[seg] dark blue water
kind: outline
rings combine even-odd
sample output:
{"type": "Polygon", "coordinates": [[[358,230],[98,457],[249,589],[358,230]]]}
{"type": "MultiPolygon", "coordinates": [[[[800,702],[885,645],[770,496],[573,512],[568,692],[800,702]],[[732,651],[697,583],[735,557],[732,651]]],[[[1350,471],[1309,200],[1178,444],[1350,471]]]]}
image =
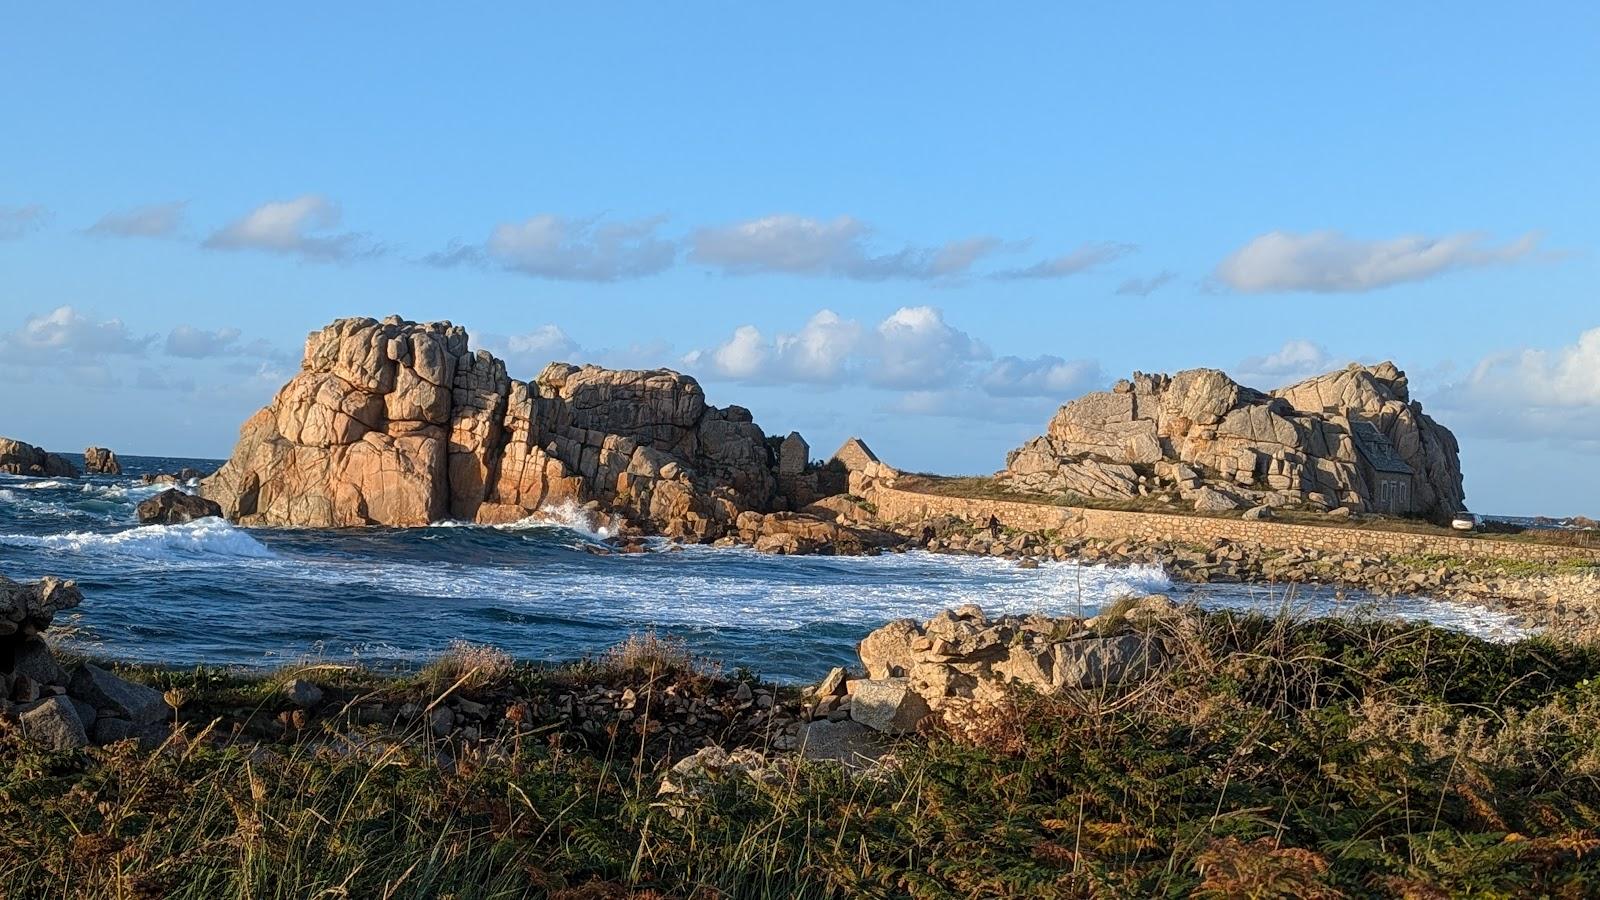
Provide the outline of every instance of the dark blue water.
{"type": "MultiPolygon", "coordinates": [[[[784,680],[813,679],[833,665],[853,663],[855,642],[883,622],[902,616],[924,618],[952,605],[975,601],[991,612],[1088,612],[1123,593],[1177,590],[1157,567],[1110,568],[1057,562],[1026,571],[1005,560],[912,553],[856,558],[762,556],[749,551],[700,548],[635,555],[594,555],[605,539],[572,510],[552,510],[541,520],[500,527],[441,524],[417,529],[282,530],[238,528],[215,518],[177,526],[136,526],[133,507],[166,487],[140,485],[138,475],[190,466],[209,472],[218,461],[125,457],[124,476],[40,479],[0,476],[0,573],[19,580],[53,574],[78,580],[86,601],[66,622],[75,645],[89,652],[148,663],[273,665],[306,657],[362,661],[379,666],[416,664],[460,639],[497,645],[524,659],[566,660],[592,654],[647,628],[685,640],[696,653],[784,680]]],[[[1432,601],[1392,601],[1386,611],[1491,633],[1507,633],[1503,616],[1432,601]]],[[[1200,588],[1194,595],[1207,605],[1278,608],[1286,601],[1281,589],[1235,585],[1200,588]]],[[[1366,601],[1313,591],[1295,595],[1297,606],[1320,614],[1366,601]]]]}

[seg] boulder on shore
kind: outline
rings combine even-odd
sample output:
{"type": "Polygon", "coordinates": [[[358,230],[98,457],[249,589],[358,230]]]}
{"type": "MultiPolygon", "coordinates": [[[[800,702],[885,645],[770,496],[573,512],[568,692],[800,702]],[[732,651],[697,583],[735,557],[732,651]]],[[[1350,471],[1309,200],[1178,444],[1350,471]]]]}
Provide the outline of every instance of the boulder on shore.
{"type": "Polygon", "coordinates": [[[84,450],[84,472],[92,474],[120,475],[122,471],[118,458],[112,450],[92,445],[84,450]]]}
{"type": "Polygon", "coordinates": [[[158,743],[167,733],[165,718],[167,704],[161,693],[149,687],[131,682],[95,665],[81,664],[70,670],[59,663],[41,636],[58,612],[77,606],[83,597],[73,582],[47,577],[35,583],[19,584],[0,576],[0,714],[14,715],[22,733],[37,744],[59,752],[135,736],[145,743],[158,743]]]}
{"type": "Polygon", "coordinates": [[[168,489],[155,496],[142,501],[135,511],[140,524],[180,524],[207,517],[220,517],[223,509],[214,501],[175,489],[168,489]]]}
{"type": "Polygon", "coordinates": [[[24,442],[0,436],[0,473],[41,477],[76,477],[79,473],[77,468],[65,458],[24,442]]]}

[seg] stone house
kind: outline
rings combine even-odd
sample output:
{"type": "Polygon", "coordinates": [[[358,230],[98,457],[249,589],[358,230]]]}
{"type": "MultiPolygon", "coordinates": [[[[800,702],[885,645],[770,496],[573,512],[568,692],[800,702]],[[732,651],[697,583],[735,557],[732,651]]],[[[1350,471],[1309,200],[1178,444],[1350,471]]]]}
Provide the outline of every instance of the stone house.
{"type": "Polygon", "coordinates": [[[1360,470],[1369,488],[1368,502],[1372,511],[1390,514],[1403,515],[1413,512],[1413,468],[1402,459],[1391,441],[1372,423],[1352,420],[1352,436],[1358,452],[1360,470]]]}

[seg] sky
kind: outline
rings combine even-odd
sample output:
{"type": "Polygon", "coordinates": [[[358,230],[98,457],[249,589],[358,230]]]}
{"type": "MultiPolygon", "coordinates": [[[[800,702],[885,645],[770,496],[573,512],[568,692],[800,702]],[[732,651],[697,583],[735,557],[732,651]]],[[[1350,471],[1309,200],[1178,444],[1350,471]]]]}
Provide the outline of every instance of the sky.
{"type": "Polygon", "coordinates": [[[1499,514],[1600,515],[1600,115],[1600,7],[1590,3],[1106,4],[773,4],[343,5],[284,3],[250,9],[174,2],[157,8],[27,4],[7,10],[0,43],[0,433],[63,451],[103,443],[123,453],[225,457],[243,421],[295,372],[306,333],[346,315],[455,321],[529,380],[551,359],[684,371],[701,379],[711,403],[746,405],[769,434],[801,430],[821,457],[855,433],[902,470],[990,473],[1065,401],[1132,373],[1215,366],[1262,390],[1350,363],[1393,360],[1409,373],[1413,397],[1460,437],[1469,507],[1499,514]]]}

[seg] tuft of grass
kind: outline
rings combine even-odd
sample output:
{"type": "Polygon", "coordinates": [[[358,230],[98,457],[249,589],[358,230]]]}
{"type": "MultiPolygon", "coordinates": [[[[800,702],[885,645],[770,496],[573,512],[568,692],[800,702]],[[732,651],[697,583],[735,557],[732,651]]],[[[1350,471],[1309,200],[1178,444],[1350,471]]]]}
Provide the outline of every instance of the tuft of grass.
{"type": "Polygon", "coordinates": [[[453,642],[445,652],[424,666],[416,675],[416,680],[433,693],[442,693],[453,688],[470,692],[477,692],[501,685],[511,678],[515,670],[515,662],[509,654],[496,647],[458,640],[453,642]]]}

